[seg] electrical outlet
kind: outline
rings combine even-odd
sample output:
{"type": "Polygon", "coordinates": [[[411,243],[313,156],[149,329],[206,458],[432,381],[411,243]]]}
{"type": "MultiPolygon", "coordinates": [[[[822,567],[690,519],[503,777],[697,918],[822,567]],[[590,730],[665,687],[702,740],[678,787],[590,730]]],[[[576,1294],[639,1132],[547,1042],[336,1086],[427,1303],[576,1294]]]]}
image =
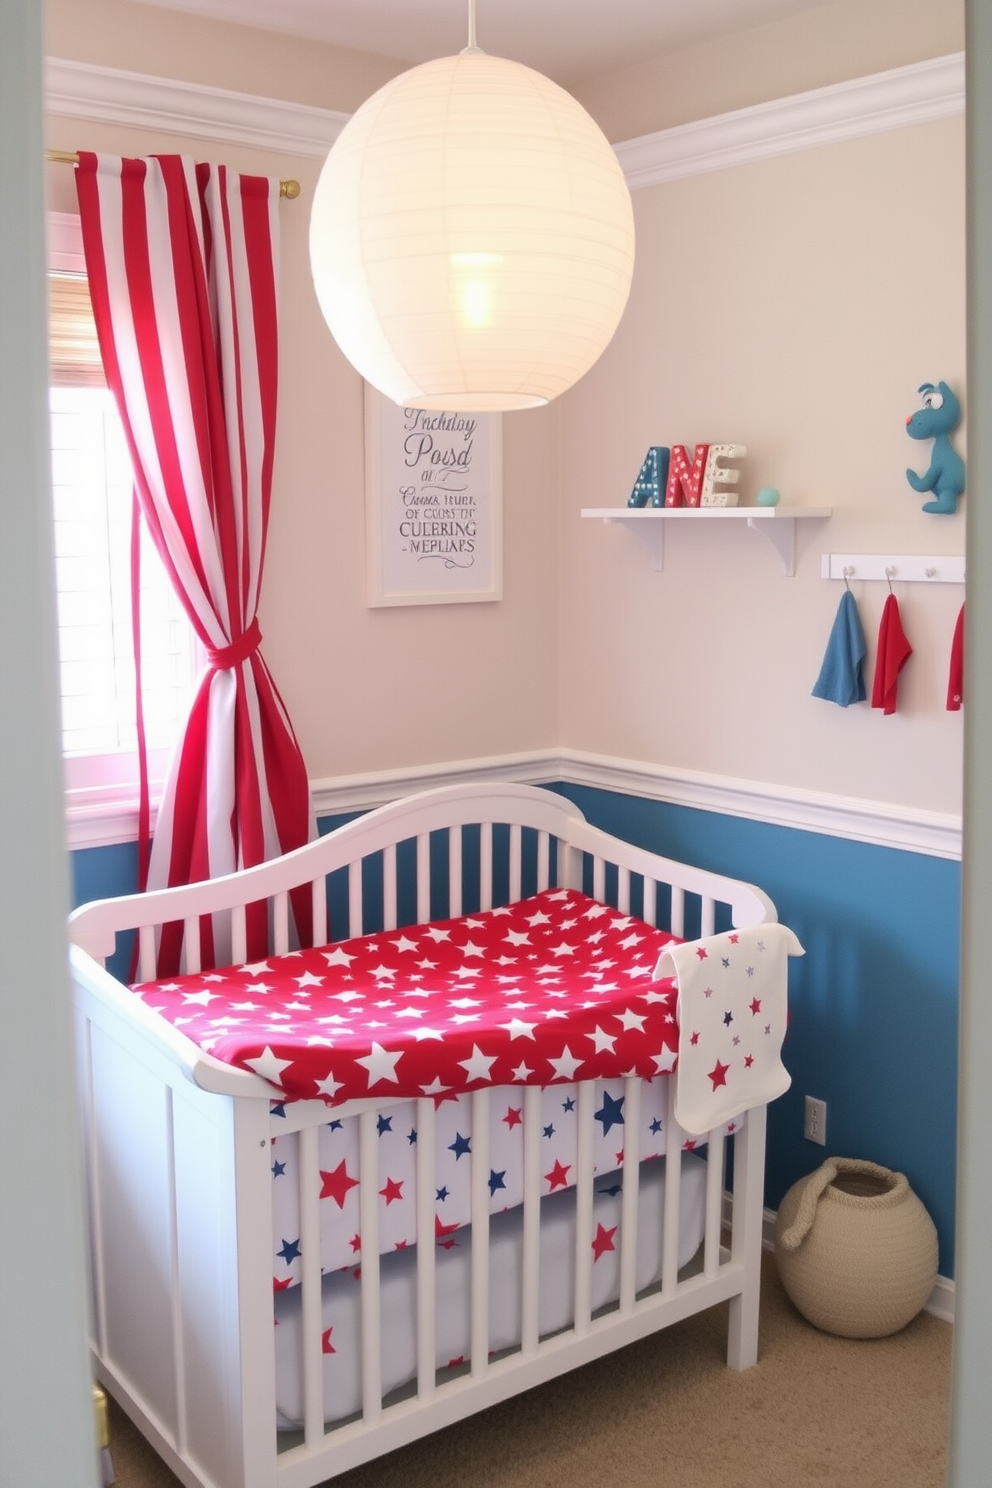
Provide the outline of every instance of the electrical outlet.
{"type": "Polygon", "coordinates": [[[820,1145],[825,1145],[827,1109],[825,1101],[806,1095],[805,1100],[804,1135],[805,1139],[820,1145]]]}

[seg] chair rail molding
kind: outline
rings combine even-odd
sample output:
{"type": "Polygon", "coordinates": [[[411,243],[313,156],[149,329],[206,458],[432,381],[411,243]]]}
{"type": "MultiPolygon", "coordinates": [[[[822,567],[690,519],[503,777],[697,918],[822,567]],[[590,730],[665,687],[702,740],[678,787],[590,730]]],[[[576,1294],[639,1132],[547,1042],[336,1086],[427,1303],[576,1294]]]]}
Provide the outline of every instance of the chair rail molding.
{"type": "MultiPolygon", "coordinates": [[[[961,856],[961,816],[750,781],[568,749],[545,749],[527,752],[311,780],[312,803],[317,817],[363,812],[410,793],[452,783],[503,780],[540,785],[566,783],[842,838],[879,846],[956,860],[961,856]]],[[[137,840],[137,791],[119,786],[112,791],[66,792],[67,845],[72,849],[91,848],[137,840]]]]}

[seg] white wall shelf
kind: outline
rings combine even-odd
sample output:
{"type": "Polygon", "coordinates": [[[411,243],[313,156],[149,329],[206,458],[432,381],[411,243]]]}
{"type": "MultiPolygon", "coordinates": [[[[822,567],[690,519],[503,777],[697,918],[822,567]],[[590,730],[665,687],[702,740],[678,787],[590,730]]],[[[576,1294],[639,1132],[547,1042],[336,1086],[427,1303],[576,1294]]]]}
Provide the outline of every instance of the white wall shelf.
{"type": "Polygon", "coordinates": [[[662,571],[664,567],[664,534],[666,521],[681,520],[702,523],[713,520],[745,520],[751,529],[762,533],[779,554],[784,576],[793,576],[795,571],[795,543],[796,521],[829,518],[833,508],[799,507],[778,507],[687,507],[599,508],[581,509],[582,518],[597,518],[608,523],[619,523],[633,532],[649,550],[654,570],[662,571]]]}

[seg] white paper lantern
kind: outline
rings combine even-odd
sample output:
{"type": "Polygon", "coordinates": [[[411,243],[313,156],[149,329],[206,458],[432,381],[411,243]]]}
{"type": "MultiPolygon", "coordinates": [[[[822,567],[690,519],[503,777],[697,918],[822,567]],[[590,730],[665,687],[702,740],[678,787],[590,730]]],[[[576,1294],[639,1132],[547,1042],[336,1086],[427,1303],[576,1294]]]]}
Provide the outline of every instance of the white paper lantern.
{"type": "Polygon", "coordinates": [[[331,149],[318,180],[310,224],[311,267],[320,307],[341,350],[366,380],[400,405],[430,409],[505,410],[543,405],[577,381],[601,355],[619,323],[629,292],[634,253],[633,216],[629,192],[615,153],[597,125],[568,93],[531,68],[469,48],[461,54],[420,65],[392,80],[357,110],[331,149]]]}

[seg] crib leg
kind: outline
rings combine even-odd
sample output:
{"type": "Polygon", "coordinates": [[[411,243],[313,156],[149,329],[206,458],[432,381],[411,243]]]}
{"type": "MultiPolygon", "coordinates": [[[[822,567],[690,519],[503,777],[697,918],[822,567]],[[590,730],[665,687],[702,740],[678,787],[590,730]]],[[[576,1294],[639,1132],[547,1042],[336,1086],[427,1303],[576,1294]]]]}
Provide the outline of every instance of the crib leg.
{"type": "Polygon", "coordinates": [[[761,1268],[766,1120],[766,1107],[753,1108],[747,1115],[744,1133],[734,1137],[734,1170],[731,1257],[743,1267],[741,1293],[731,1299],[727,1357],[728,1367],[740,1370],[749,1368],[757,1362],[761,1268]]]}

